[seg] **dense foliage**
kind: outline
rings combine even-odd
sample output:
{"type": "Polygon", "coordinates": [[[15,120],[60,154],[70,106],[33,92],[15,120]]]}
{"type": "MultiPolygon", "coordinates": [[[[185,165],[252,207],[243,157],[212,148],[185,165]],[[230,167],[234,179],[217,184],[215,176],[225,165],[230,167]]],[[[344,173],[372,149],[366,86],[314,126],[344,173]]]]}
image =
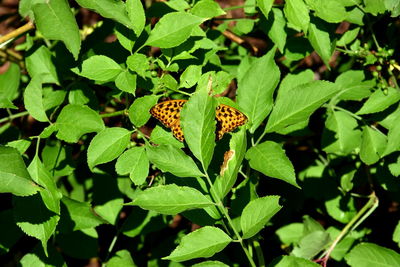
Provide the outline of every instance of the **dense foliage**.
{"type": "Polygon", "coordinates": [[[4,21],[12,16],[15,29],[0,37],[2,73],[0,79],[0,262],[10,265],[35,266],[81,266],[89,264],[115,266],[344,266],[400,266],[400,223],[399,219],[400,183],[400,89],[397,82],[399,76],[400,0],[249,0],[245,1],[181,0],[160,1],[120,0],[20,0],[17,11],[0,17],[4,21]],[[173,137],[171,130],[152,118],[149,111],[155,104],[169,99],[188,99],[179,114],[185,140],[181,143],[173,137]],[[216,141],[215,109],[220,103],[236,108],[247,116],[247,123],[216,141]]]}

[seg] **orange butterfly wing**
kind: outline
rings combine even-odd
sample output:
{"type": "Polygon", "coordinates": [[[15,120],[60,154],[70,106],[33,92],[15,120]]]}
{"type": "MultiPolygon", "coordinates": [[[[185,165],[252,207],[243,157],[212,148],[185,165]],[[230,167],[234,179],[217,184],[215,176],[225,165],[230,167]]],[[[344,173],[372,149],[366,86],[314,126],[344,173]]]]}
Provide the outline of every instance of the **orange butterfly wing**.
{"type": "Polygon", "coordinates": [[[216,111],[217,129],[217,140],[220,140],[223,136],[226,133],[234,130],[238,127],[246,123],[247,122],[247,118],[243,113],[236,109],[227,105],[221,104],[217,107],[216,111]]]}
{"type": "Polygon", "coordinates": [[[183,106],[188,100],[169,100],[160,103],[152,107],[150,110],[151,115],[157,119],[164,124],[167,128],[171,128],[174,135],[179,141],[183,142],[184,138],[182,130],[180,126],[180,112],[183,106]]]}
{"type": "MultiPolygon", "coordinates": [[[[160,103],[151,108],[150,111],[151,115],[157,119],[161,122],[167,127],[172,129],[173,134],[179,141],[184,142],[184,137],[183,132],[180,126],[180,112],[183,106],[188,100],[169,100],[160,103]]],[[[234,108],[223,104],[219,104],[216,109],[216,118],[217,122],[216,129],[216,136],[217,140],[220,140],[226,132],[229,132],[246,123],[248,118],[241,112],[234,108]]]]}

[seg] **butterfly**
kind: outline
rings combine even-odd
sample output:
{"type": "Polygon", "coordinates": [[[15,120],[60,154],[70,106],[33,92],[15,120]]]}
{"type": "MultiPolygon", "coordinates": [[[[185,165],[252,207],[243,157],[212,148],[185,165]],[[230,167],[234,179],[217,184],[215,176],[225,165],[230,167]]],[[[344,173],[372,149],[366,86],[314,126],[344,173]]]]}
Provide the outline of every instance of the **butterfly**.
{"type": "MultiPolygon", "coordinates": [[[[173,135],[181,142],[185,141],[182,129],[180,125],[180,112],[183,106],[188,100],[169,100],[160,103],[152,107],[150,110],[151,115],[157,119],[167,127],[172,129],[173,135]]],[[[229,132],[246,123],[247,122],[247,118],[243,113],[236,109],[227,105],[223,104],[219,104],[216,109],[216,119],[217,123],[216,128],[216,136],[217,140],[220,140],[226,132],[229,132]]]]}

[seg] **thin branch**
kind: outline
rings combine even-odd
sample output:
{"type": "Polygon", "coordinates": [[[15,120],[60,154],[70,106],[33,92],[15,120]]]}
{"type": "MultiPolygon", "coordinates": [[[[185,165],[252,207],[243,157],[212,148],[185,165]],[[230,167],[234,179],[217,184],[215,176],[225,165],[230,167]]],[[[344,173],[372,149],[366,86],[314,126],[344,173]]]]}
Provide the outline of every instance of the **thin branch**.
{"type": "Polygon", "coordinates": [[[7,41],[17,37],[20,35],[25,33],[35,28],[34,24],[33,23],[29,21],[29,22],[22,26],[9,33],[5,35],[0,37],[0,45],[7,41]]]}
{"type": "Polygon", "coordinates": [[[331,245],[321,258],[315,261],[318,262],[322,262],[322,266],[325,267],[327,266],[327,261],[329,260],[330,256],[334,249],[340,241],[344,238],[347,233],[352,231],[366,219],[377,207],[379,203],[379,201],[375,194],[376,193],[372,193],[369,198],[369,200],[352,219],[343,229],[335,239],[331,245]]]}
{"type": "Polygon", "coordinates": [[[219,211],[223,213],[233,231],[243,250],[244,251],[249,262],[252,267],[255,267],[256,265],[249,251],[246,247],[244,243],[242,238],[236,228],[229,214],[226,210],[221,200],[216,192],[209,176],[206,169],[202,165],[204,173],[205,174],[203,174],[209,184],[212,195],[216,202],[219,211]]]}
{"type": "Polygon", "coordinates": [[[12,121],[14,119],[28,115],[30,113],[27,111],[23,111],[25,112],[22,112],[15,114],[9,116],[4,118],[0,119],[0,124],[8,121],[12,121]]]}

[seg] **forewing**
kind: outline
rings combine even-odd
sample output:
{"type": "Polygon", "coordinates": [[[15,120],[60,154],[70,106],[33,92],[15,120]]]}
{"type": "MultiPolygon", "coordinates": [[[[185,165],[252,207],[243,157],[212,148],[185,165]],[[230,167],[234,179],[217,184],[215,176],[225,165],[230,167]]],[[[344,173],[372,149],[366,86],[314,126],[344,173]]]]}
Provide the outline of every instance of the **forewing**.
{"type": "Polygon", "coordinates": [[[236,109],[232,107],[222,104],[221,104],[217,107],[216,111],[217,127],[217,138],[218,140],[222,138],[225,133],[235,130],[238,127],[246,123],[247,122],[247,118],[243,113],[236,109]]]}
{"type": "Polygon", "coordinates": [[[151,115],[157,119],[167,127],[172,129],[174,135],[178,140],[183,141],[184,139],[182,131],[180,127],[180,112],[183,106],[187,100],[169,100],[160,103],[152,107],[150,110],[151,115]]]}

